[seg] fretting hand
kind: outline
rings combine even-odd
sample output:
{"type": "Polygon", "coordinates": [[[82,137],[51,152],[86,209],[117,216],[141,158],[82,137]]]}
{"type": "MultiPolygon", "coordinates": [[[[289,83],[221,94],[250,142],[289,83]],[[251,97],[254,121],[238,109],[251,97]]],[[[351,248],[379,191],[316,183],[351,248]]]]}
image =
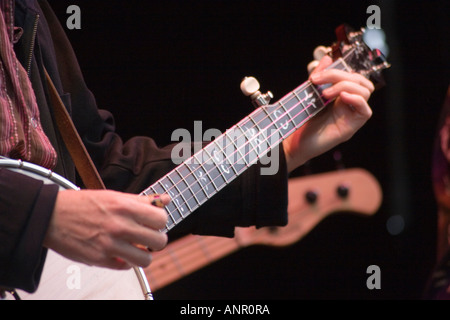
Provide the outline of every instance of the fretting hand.
{"type": "Polygon", "coordinates": [[[312,119],[285,140],[283,143],[289,172],[303,164],[307,161],[331,149],[341,143],[349,139],[363,126],[372,115],[372,111],[367,102],[375,88],[372,82],[360,74],[334,69],[325,70],[326,67],[332,63],[332,59],[328,56],[325,56],[321,59],[319,64],[311,74],[310,79],[312,83],[318,85],[331,83],[333,85],[323,91],[323,96],[327,99],[337,98],[334,102],[323,110],[312,119]]]}

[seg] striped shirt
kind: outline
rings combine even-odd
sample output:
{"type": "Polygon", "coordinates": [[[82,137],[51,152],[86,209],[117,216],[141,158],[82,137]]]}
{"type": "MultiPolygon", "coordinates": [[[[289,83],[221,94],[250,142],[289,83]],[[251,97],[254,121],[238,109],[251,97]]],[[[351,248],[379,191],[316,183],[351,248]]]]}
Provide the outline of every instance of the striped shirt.
{"type": "Polygon", "coordinates": [[[34,93],[29,79],[27,73],[16,57],[13,47],[13,43],[17,41],[18,36],[20,36],[20,30],[14,28],[14,0],[0,0],[0,155],[11,158],[20,159],[38,164],[49,169],[54,168],[57,158],[56,153],[49,140],[41,127],[39,111],[34,93]]]}

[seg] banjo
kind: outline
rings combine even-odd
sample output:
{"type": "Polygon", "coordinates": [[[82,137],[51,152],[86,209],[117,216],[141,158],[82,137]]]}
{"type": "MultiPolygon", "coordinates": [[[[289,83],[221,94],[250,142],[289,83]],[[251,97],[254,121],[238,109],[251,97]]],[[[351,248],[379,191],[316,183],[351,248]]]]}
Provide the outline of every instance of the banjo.
{"type": "MultiPolygon", "coordinates": [[[[271,93],[261,94],[252,81],[250,86],[256,90],[243,92],[252,98],[255,110],[231,128],[140,193],[143,196],[166,193],[170,195],[172,200],[165,208],[168,214],[168,221],[162,232],[168,232],[247,169],[269,153],[296,130],[321,111],[332,101],[324,99],[321,93],[327,86],[317,86],[307,80],[275,103],[270,104],[271,93]]],[[[153,300],[152,294],[144,270],[137,267],[127,271],[121,271],[89,266],[70,260],[49,249],[39,287],[36,292],[30,293],[19,290],[14,291],[14,298],[47,300],[68,299],[83,300],[94,299],[111,300],[141,299],[153,300]]],[[[336,29],[337,40],[328,53],[335,60],[328,68],[360,73],[371,80],[377,88],[384,84],[381,71],[390,66],[378,49],[371,50],[362,39],[364,28],[356,32],[344,24],[336,29]]],[[[53,172],[25,161],[2,158],[0,162],[0,166],[40,179],[47,183],[57,184],[62,190],[69,189],[79,190],[77,186],[53,172]]]]}

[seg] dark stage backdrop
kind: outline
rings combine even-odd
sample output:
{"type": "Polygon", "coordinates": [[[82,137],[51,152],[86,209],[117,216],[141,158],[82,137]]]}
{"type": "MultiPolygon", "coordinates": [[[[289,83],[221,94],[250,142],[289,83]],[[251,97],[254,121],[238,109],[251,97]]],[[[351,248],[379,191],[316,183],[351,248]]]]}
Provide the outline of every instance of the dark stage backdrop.
{"type": "MultiPolygon", "coordinates": [[[[358,28],[365,25],[371,14],[366,12],[369,5],[378,5],[381,11],[381,26],[385,32],[392,68],[385,73],[388,85],[374,94],[370,101],[374,111],[373,117],[355,137],[338,148],[311,161],[308,168],[313,173],[335,170],[338,165],[333,158],[334,151],[342,153],[342,164],[348,167],[362,167],[373,173],[382,185],[384,197],[380,210],[371,218],[345,213],[336,214],[326,219],[301,241],[286,248],[256,246],[243,249],[153,294],[158,299],[419,299],[435,258],[436,210],[430,177],[432,147],[437,121],[449,81],[449,1],[326,1],[248,0],[228,1],[56,0],[50,1],[64,26],[69,16],[66,12],[68,5],[77,4],[81,10],[81,29],[67,30],[78,57],[88,85],[96,96],[99,106],[111,110],[115,115],[118,131],[126,138],[136,135],[147,135],[155,138],[160,145],[170,143],[172,132],[179,127],[193,131],[194,120],[202,120],[203,129],[216,128],[223,131],[253,110],[249,100],[240,93],[239,86],[241,78],[250,74],[259,78],[263,90],[271,90],[278,99],[307,79],[306,65],[311,60],[313,48],[321,44],[328,45],[335,40],[334,28],[344,22],[358,28]],[[381,289],[369,290],[366,285],[368,265],[379,265],[381,272],[381,289]],[[395,236],[388,231],[387,224],[392,215],[404,220],[404,228],[395,236]]],[[[300,168],[294,175],[305,174],[300,168]]]]}

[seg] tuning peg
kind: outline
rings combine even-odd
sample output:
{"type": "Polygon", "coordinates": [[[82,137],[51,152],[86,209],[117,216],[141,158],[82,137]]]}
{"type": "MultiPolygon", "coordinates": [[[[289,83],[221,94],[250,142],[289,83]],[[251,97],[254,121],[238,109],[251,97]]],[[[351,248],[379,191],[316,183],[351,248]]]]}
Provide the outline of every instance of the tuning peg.
{"type": "Polygon", "coordinates": [[[307,66],[307,70],[310,75],[318,65],[319,63],[319,61],[315,60],[311,61],[307,66]]]}
{"type": "Polygon", "coordinates": [[[390,64],[388,63],[386,58],[382,52],[378,49],[374,49],[373,51],[372,49],[372,60],[374,64],[379,70],[389,68],[390,66],[390,64]]]}
{"type": "Polygon", "coordinates": [[[331,47],[319,46],[314,49],[313,54],[314,60],[310,62],[307,66],[307,70],[310,75],[318,65],[320,60],[326,55],[327,55],[332,51],[331,47]]]}
{"type": "Polygon", "coordinates": [[[240,86],[241,90],[245,96],[250,96],[258,92],[259,92],[260,86],[260,85],[257,79],[253,77],[245,77],[242,81],[240,86]]]}
{"type": "Polygon", "coordinates": [[[381,71],[388,68],[391,66],[387,61],[385,57],[381,51],[377,49],[371,51],[372,56],[371,58],[372,68],[359,73],[364,75],[372,81],[375,86],[375,89],[379,89],[385,85],[385,82],[382,76],[381,71]]]}
{"type": "Polygon", "coordinates": [[[273,95],[269,90],[267,93],[263,94],[259,91],[260,87],[260,85],[257,79],[253,77],[245,77],[241,82],[240,87],[243,94],[250,97],[255,107],[259,107],[263,105],[267,105],[273,97],[273,95]]]}
{"type": "Polygon", "coordinates": [[[313,56],[315,60],[319,61],[326,55],[330,53],[332,49],[329,47],[322,46],[317,46],[313,52],[313,56]]]}

